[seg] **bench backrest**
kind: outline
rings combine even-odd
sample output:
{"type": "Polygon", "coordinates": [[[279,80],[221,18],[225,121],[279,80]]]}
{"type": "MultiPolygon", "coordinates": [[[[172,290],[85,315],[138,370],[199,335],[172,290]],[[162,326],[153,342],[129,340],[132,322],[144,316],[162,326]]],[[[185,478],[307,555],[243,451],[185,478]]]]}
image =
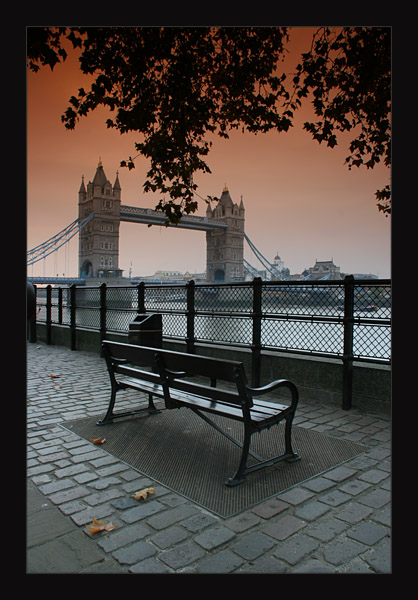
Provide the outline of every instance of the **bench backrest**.
{"type": "Polygon", "coordinates": [[[108,367],[111,378],[113,378],[115,373],[124,375],[138,379],[142,379],[154,383],[158,384],[162,381],[156,370],[156,350],[158,349],[105,340],[102,343],[103,352],[108,367]]]}
{"type": "Polygon", "coordinates": [[[105,340],[102,344],[106,360],[116,372],[137,377],[145,378],[150,381],[160,381],[172,388],[204,396],[215,402],[220,401],[238,405],[246,404],[249,408],[252,404],[251,399],[244,393],[247,380],[244,368],[241,362],[178,352],[105,340]],[[204,378],[209,384],[195,382],[197,378],[204,378]],[[146,372],[138,367],[153,369],[154,373],[146,372]],[[218,382],[225,382],[232,385],[220,387],[218,382]]]}

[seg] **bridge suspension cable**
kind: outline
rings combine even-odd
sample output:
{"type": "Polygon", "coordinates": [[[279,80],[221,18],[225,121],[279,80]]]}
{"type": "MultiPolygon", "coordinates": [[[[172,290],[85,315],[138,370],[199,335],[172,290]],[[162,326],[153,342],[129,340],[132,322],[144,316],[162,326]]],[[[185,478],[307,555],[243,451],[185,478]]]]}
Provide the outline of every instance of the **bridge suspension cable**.
{"type": "Polygon", "coordinates": [[[71,223],[61,231],[42,243],[27,252],[27,264],[28,266],[32,265],[48,256],[70,241],[75,235],[81,231],[93,217],[95,213],[91,213],[88,217],[80,221],[78,218],[71,223]]]}
{"type": "MultiPolygon", "coordinates": [[[[281,280],[287,279],[278,269],[267,260],[251,241],[245,233],[244,235],[245,239],[247,242],[250,248],[256,257],[262,264],[267,271],[273,276],[281,280]]],[[[248,263],[249,262],[244,260],[245,266],[250,267],[254,271],[258,271],[253,267],[248,263]]]]}

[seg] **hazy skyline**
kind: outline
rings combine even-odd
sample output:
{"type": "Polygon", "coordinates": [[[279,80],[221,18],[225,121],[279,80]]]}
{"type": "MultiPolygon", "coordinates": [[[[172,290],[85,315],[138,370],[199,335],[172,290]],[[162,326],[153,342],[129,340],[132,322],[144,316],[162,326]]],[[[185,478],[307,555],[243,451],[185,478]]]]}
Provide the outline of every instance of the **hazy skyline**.
{"type": "MultiPolygon", "coordinates": [[[[212,174],[195,176],[199,196],[220,196],[225,183],[234,202],[239,202],[242,195],[246,213],[245,233],[271,263],[278,252],[291,273],[299,273],[319,260],[332,260],[346,273],[373,273],[383,278],[390,277],[390,217],[386,218],[376,207],[375,191],[384,187],[389,182],[389,170],[381,165],[371,171],[364,168],[349,170],[344,163],[351,135],[340,136],[338,145],[334,150],[318,144],[302,128],[304,121],[312,115],[308,106],[297,114],[290,132],[253,135],[248,133],[231,132],[229,141],[212,135],[213,146],[207,158],[212,174]]],[[[82,86],[87,87],[89,79],[79,71],[77,58],[70,56],[64,64],[56,66],[52,73],[46,66],[37,73],[28,72],[27,83],[27,249],[32,248],[60,231],[78,216],[78,192],[83,175],[86,183],[93,178],[100,158],[107,177],[113,185],[118,170],[121,189],[122,204],[154,208],[159,199],[157,195],[143,193],[142,187],[148,167],[148,160],[138,156],[133,171],[119,167],[120,161],[136,154],[134,142],[139,140],[138,134],[121,134],[105,127],[105,110],[97,110],[79,122],[74,131],[67,131],[60,120],[68,104],[68,99],[82,86]]],[[[158,269],[203,272],[206,266],[206,242],[205,233],[121,222],[119,248],[119,266],[127,277],[132,262],[132,275],[151,275],[158,269]]],[[[58,259],[48,258],[44,268],[43,260],[27,270],[29,275],[47,275],[64,274],[74,276],[78,274],[78,235],[70,242],[69,251],[60,250],[58,259]]],[[[291,73],[301,52],[309,50],[312,28],[290,30],[290,56],[284,71],[291,73]]],[[[256,267],[260,266],[247,246],[244,257],[256,267]]],[[[206,203],[201,200],[197,214],[205,215],[206,203]]]]}

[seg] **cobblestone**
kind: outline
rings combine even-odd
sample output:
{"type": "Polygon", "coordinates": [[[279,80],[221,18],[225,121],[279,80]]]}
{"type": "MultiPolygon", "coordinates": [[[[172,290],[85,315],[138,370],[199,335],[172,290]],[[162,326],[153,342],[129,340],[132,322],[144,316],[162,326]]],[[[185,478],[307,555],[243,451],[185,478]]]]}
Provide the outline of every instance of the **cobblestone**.
{"type": "MultiPolygon", "coordinates": [[[[72,352],[66,348],[41,344],[27,344],[27,436],[28,520],[27,573],[118,573],[129,574],[182,573],[186,574],[315,573],[331,574],[362,573],[374,574],[391,573],[391,465],[391,421],[380,414],[365,414],[358,407],[345,412],[339,407],[305,401],[301,404],[294,424],[345,439],[360,440],[366,449],[364,453],[227,519],[222,519],[138,472],[98,447],[94,446],[60,426],[71,419],[102,416],[106,409],[109,395],[109,382],[103,359],[96,353],[72,352]],[[89,535],[85,526],[91,524],[93,518],[114,523],[116,529],[89,535]],[[133,492],[148,486],[155,487],[155,495],[140,505],[132,498],[133,492]],[[60,375],[59,379],[50,379],[49,373],[60,375]]],[[[138,402],[138,395],[126,390],[123,401],[127,408],[138,402]]]]}

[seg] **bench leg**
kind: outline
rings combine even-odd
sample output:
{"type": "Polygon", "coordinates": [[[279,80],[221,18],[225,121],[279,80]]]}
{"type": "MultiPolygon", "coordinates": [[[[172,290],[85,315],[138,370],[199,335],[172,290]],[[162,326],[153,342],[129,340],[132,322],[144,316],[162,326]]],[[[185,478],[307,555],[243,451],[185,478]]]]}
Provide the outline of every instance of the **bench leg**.
{"type": "Polygon", "coordinates": [[[148,412],[151,414],[159,414],[161,411],[155,407],[153,400],[153,396],[152,393],[149,393],[149,399],[148,412]]]}
{"type": "Polygon", "coordinates": [[[113,422],[114,418],[120,418],[128,416],[132,416],[138,413],[143,412],[147,410],[149,414],[159,414],[161,411],[155,407],[153,400],[153,394],[149,392],[148,407],[146,408],[135,409],[130,411],[122,412],[114,414],[113,412],[116,396],[117,390],[125,389],[122,385],[117,387],[112,386],[111,396],[108,408],[106,414],[103,419],[100,420],[95,424],[100,425],[105,425],[113,422]]]}
{"type": "Polygon", "coordinates": [[[300,456],[293,452],[291,441],[291,431],[294,413],[290,413],[285,420],[285,454],[289,457],[285,459],[288,462],[294,462],[300,460],[300,456]]]}
{"type": "Polygon", "coordinates": [[[113,418],[113,410],[115,402],[116,395],[117,389],[113,386],[112,385],[111,396],[108,408],[106,414],[103,419],[99,420],[96,424],[99,425],[103,425],[109,423],[113,421],[112,416],[113,418]]]}
{"type": "Polygon", "coordinates": [[[242,453],[240,463],[237,471],[233,477],[228,479],[225,483],[228,487],[233,487],[238,485],[246,481],[245,473],[247,464],[248,457],[251,438],[251,432],[246,428],[244,435],[244,439],[242,447],[242,453]]]}

